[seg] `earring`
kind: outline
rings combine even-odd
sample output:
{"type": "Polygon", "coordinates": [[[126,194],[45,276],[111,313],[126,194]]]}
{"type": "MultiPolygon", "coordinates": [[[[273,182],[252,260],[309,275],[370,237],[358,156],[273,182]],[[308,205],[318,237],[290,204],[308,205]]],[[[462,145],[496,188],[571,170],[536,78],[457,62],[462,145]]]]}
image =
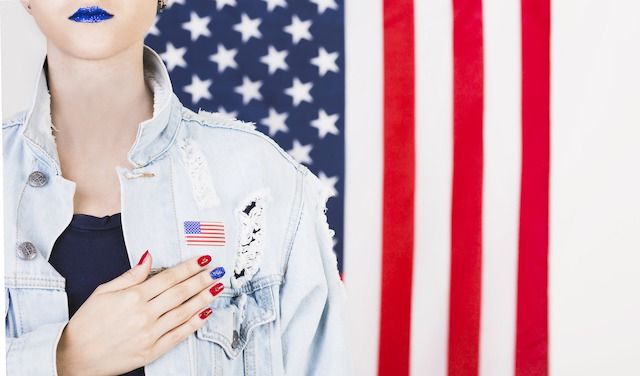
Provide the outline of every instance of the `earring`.
{"type": "Polygon", "coordinates": [[[160,13],[164,11],[167,5],[166,0],[158,0],[157,12],[160,13]]]}
{"type": "Polygon", "coordinates": [[[31,10],[31,6],[29,2],[28,7],[28,9],[31,10]]]}

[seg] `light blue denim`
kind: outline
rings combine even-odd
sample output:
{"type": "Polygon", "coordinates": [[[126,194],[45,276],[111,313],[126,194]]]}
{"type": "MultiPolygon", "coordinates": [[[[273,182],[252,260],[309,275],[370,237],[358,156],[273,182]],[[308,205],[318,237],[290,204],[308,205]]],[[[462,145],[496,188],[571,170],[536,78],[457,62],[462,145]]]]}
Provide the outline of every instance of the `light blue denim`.
{"type": "MultiPolygon", "coordinates": [[[[347,375],[351,369],[346,334],[346,293],[339,276],[333,246],[333,234],[325,217],[327,194],[317,177],[251,124],[201,110],[196,113],[183,106],[173,91],[167,69],[157,53],[145,44],[143,54],[146,81],[154,91],[153,117],[141,123],[127,158],[135,169],[115,167],[120,182],[122,225],[130,263],[134,266],[147,248],[153,256],[153,267],[171,267],[190,257],[205,254],[211,255],[210,269],[223,265],[227,273],[221,278],[226,288],[211,305],[213,313],[202,327],[170,351],[145,366],[146,375],[293,375],[347,375]],[[215,222],[223,226],[222,240],[210,245],[188,244],[184,221],[215,222]]],[[[20,112],[3,124],[5,221],[6,358],[8,375],[56,375],[56,347],[63,329],[69,320],[64,278],[48,262],[54,242],[71,221],[76,183],[62,176],[50,115],[50,99],[45,72],[45,56],[30,108],[20,112]],[[23,258],[19,244],[32,243],[37,252],[33,259],[23,258]],[[44,173],[47,181],[33,179],[35,170],[44,173]]]]}

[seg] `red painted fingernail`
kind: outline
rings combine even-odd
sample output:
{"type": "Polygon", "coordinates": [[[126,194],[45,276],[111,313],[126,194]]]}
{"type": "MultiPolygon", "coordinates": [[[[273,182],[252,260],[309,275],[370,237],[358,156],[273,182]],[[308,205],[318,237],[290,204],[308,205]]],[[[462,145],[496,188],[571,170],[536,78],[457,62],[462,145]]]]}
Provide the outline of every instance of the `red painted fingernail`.
{"type": "Polygon", "coordinates": [[[149,254],[149,252],[147,249],[144,254],[141,257],[137,265],[141,265],[149,254]]]}
{"type": "Polygon", "coordinates": [[[199,317],[204,320],[205,319],[212,313],[212,309],[209,307],[207,308],[199,314],[199,317]]]}
{"type": "Polygon", "coordinates": [[[217,283],[209,289],[210,293],[214,296],[215,296],[219,293],[224,289],[224,287],[223,283],[217,283]]]}
{"type": "Polygon", "coordinates": [[[204,266],[208,264],[211,260],[211,256],[207,255],[203,255],[197,259],[197,261],[200,266],[204,266]]]}

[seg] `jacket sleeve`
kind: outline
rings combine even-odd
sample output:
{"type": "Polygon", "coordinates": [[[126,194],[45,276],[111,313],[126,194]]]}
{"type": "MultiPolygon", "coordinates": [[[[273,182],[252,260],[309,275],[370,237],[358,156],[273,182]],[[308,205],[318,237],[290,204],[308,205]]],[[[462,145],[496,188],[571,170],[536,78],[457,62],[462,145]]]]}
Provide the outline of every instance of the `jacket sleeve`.
{"type": "Polygon", "coordinates": [[[317,177],[306,169],[302,186],[302,205],[300,219],[296,230],[286,266],[285,279],[280,296],[281,323],[284,367],[287,375],[328,375],[337,376],[350,374],[350,358],[346,327],[346,308],[347,296],[337,268],[337,261],[333,248],[333,231],[329,229],[325,213],[327,197],[322,191],[322,187],[317,177]]]}
{"type": "Polygon", "coordinates": [[[9,296],[6,291],[5,287],[5,315],[6,337],[6,364],[7,376],[21,375],[38,376],[58,376],[57,370],[56,357],[57,346],[63,330],[66,326],[68,321],[52,323],[42,325],[31,331],[16,337],[12,337],[9,328],[9,296]]]}

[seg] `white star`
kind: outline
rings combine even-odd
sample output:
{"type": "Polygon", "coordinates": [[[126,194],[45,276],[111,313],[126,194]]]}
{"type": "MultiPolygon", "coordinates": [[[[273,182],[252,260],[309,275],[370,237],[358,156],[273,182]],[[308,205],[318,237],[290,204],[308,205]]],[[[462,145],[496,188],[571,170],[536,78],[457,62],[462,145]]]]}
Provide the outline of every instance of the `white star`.
{"type": "Polygon", "coordinates": [[[261,18],[252,19],[247,16],[244,12],[241,16],[241,22],[234,25],[233,29],[241,33],[242,35],[242,41],[246,43],[251,37],[255,37],[257,39],[262,37],[262,35],[258,28],[261,23],[261,18]]]}
{"type": "Polygon", "coordinates": [[[203,98],[207,99],[211,99],[211,94],[208,87],[212,84],[212,80],[210,79],[202,81],[197,75],[193,74],[191,84],[184,87],[183,90],[188,93],[190,93],[192,97],[191,100],[193,104],[197,103],[203,98]]]}
{"type": "Polygon", "coordinates": [[[293,43],[297,44],[301,39],[312,40],[312,36],[309,29],[312,24],[312,20],[301,21],[297,15],[292,15],[292,23],[284,28],[284,31],[288,33],[292,36],[293,43]]]}
{"type": "Polygon", "coordinates": [[[221,10],[225,5],[230,5],[228,6],[234,7],[237,5],[236,0],[214,0],[216,3],[216,8],[217,10],[221,10]]]}
{"type": "Polygon", "coordinates": [[[302,145],[297,139],[293,139],[293,148],[287,151],[291,157],[298,162],[301,163],[311,164],[313,162],[309,154],[313,148],[312,144],[302,145]]]}
{"type": "Polygon", "coordinates": [[[320,76],[324,76],[328,71],[337,72],[339,71],[336,61],[339,55],[338,52],[329,53],[322,47],[320,47],[317,57],[311,59],[311,64],[318,66],[320,76]]]}
{"type": "Polygon", "coordinates": [[[337,196],[338,194],[337,190],[336,190],[335,186],[338,180],[338,176],[329,177],[321,170],[318,175],[319,180],[321,184],[323,190],[325,194],[329,197],[337,196]]]}
{"type": "Polygon", "coordinates": [[[339,117],[339,114],[328,115],[324,109],[320,109],[318,114],[318,118],[312,121],[311,122],[311,126],[318,129],[319,134],[319,138],[322,139],[329,133],[336,135],[339,133],[336,123],[339,117]]]}
{"type": "Polygon", "coordinates": [[[259,90],[262,85],[262,81],[257,81],[253,82],[246,76],[244,76],[242,85],[235,88],[235,92],[241,94],[243,98],[243,104],[248,104],[252,99],[261,100],[262,96],[259,90]]]}
{"type": "Polygon", "coordinates": [[[325,10],[329,8],[334,10],[338,8],[338,6],[335,1],[336,0],[311,0],[309,1],[317,5],[319,14],[323,14],[325,10]]]}
{"type": "Polygon", "coordinates": [[[207,26],[211,19],[212,18],[208,16],[200,18],[195,12],[191,11],[190,17],[190,21],[182,24],[182,28],[188,30],[191,35],[191,41],[195,41],[201,36],[211,37],[211,33],[207,26]]]}
{"type": "Polygon", "coordinates": [[[288,117],[288,113],[279,113],[273,108],[269,108],[269,116],[262,119],[262,123],[269,128],[269,135],[273,137],[278,131],[288,132],[288,128],[285,122],[288,117]]]}
{"type": "Polygon", "coordinates": [[[227,50],[222,44],[218,44],[218,49],[216,54],[210,55],[209,60],[217,63],[218,68],[218,72],[221,73],[228,68],[236,68],[238,67],[235,59],[238,49],[233,49],[227,50]]]}
{"type": "Polygon", "coordinates": [[[286,8],[287,6],[286,0],[262,0],[266,2],[267,2],[267,7],[269,12],[273,11],[275,8],[279,6],[283,8],[286,8]]]}
{"type": "Polygon", "coordinates": [[[157,23],[159,20],[160,16],[156,14],[155,18],[154,23],[150,29],[149,28],[148,34],[159,36],[160,34],[160,32],[158,28],[157,27],[157,23]]]}
{"type": "Polygon", "coordinates": [[[218,112],[223,115],[228,117],[237,118],[238,114],[238,112],[236,111],[227,112],[222,105],[218,107],[218,112]]]}
{"type": "Polygon", "coordinates": [[[176,66],[180,66],[186,69],[187,64],[184,59],[184,55],[188,49],[186,47],[182,47],[176,49],[171,42],[168,42],[166,46],[166,51],[158,55],[166,62],[168,71],[171,72],[176,66]]]}
{"type": "Polygon", "coordinates": [[[289,52],[285,50],[281,51],[277,51],[271,44],[268,48],[268,54],[261,57],[260,61],[265,64],[267,64],[269,69],[270,74],[276,73],[277,69],[281,69],[284,71],[288,70],[288,66],[285,60],[289,52]]]}
{"type": "Polygon", "coordinates": [[[175,3],[183,5],[185,5],[185,0],[168,0],[166,9],[165,10],[169,9],[175,3]]]}
{"type": "Polygon", "coordinates": [[[310,91],[313,86],[312,82],[303,83],[295,76],[292,86],[285,90],[285,94],[291,96],[293,101],[294,106],[298,106],[303,100],[310,103],[314,100],[310,94],[310,91]]]}

